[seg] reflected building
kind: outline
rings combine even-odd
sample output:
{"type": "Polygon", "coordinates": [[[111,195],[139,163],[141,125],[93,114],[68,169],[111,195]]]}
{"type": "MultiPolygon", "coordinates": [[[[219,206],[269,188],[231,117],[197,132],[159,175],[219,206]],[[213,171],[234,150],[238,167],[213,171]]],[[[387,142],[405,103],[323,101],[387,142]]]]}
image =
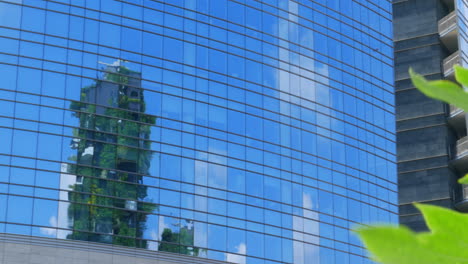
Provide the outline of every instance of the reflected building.
{"type": "Polygon", "coordinates": [[[68,209],[68,213],[73,231],[67,238],[72,239],[109,243],[121,245],[146,247],[144,240],[138,242],[134,239],[142,236],[145,227],[146,217],[145,212],[151,212],[157,207],[144,202],[147,197],[147,188],[143,183],[143,175],[148,175],[151,157],[150,126],[155,124],[156,118],[145,114],[145,104],[143,91],[141,87],[141,74],[133,71],[121,65],[122,61],[118,60],[113,63],[105,66],[102,78],[97,79],[94,84],[80,89],[80,102],[72,102],[70,107],[74,112],[74,116],[79,119],[79,128],[73,128],[73,137],[70,142],[70,147],[78,152],[68,160],[76,160],[76,165],[68,167],[68,173],[72,173],[76,178],[76,182],[71,188],[68,199],[71,205],[68,209]]]}
{"type": "Polygon", "coordinates": [[[6,249],[21,243],[31,248],[30,254],[18,254],[11,250],[0,251],[0,259],[15,259],[20,263],[87,261],[100,264],[135,263],[229,263],[254,264],[295,263],[358,264],[371,263],[363,246],[350,230],[358,225],[376,222],[397,222],[391,2],[353,1],[234,1],[228,0],[158,1],[154,0],[44,1],[0,1],[0,69],[4,77],[0,91],[0,138],[5,139],[0,146],[0,244],[6,249]]]}

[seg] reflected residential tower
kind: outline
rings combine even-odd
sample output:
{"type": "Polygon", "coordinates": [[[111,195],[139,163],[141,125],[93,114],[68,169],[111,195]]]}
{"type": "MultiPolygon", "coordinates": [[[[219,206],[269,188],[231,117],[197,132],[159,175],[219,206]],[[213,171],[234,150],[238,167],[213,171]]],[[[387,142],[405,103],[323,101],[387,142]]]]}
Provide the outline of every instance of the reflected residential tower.
{"type": "Polygon", "coordinates": [[[80,102],[72,102],[70,108],[75,111],[75,115],[79,120],[80,128],[74,128],[73,133],[75,137],[71,141],[70,147],[77,150],[76,154],[68,159],[75,160],[76,164],[69,167],[68,173],[73,173],[76,178],[76,183],[71,188],[69,195],[70,206],[68,210],[73,233],[66,237],[72,239],[110,243],[129,246],[137,246],[136,237],[141,237],[145,228],[146,212],[151,212],[156,206],[143,203],[147,197],[147,188],[143,183],[143,175],[148,175],[151,157],[150,126],[155,124],[155,118],[145,114],[145,104],[143,92],[141,88],[141,77],[138,72],[134,72],[123,66],[119,60],[114,63],[106,66],[103,72],[103,77],[96,80],[94,84],[80,89],[80,102]]]}
{"type": "Polygon", "coordinates": [[[0,2],[0,32],[2,85],[0,91],[0,153],[0,259],[14,259],[20,263],[84,261],[103,264],[132,263],[238,263],[245,264],[304,263],[371,263],[364,248],[350,230],[358,224],[376,222],[397,222],[391,2],[387,1],[303,1],[281,0],[255,1],[214,0],[48,1],[16,0],[0,2]],[[23,255],[9,249],[21,242],[32,250],[23,255]]]}

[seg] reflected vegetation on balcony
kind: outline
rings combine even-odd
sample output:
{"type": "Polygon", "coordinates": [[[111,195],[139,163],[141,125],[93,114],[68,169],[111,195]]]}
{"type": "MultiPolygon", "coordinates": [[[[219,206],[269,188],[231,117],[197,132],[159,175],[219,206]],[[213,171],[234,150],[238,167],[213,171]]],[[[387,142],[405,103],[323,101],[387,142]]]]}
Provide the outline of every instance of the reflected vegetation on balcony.
{"type": "Polygon", "coordinates": [[[94,84],[81,88],[80,102],[74,101],[70,107],[74,112],[73,116],[79,119],[80,127],[73,130],[73,138],[68,146],[77,153],[69,158],[74,164],[63,164],[61,177],[62,189],[69,189],[66,199],[71,203],[59,207],[59,215],[67,215],[68,228],[73,231],[62,232],[63,238],[108,243],[119,245],[145,248],[191,255],[198,255],[199,249],[194,247],[194,236],[193,221],[187,220],[183,223],[169,224],[158,233],[155,229],[151,230],[150,241],[141,238],[147,237],[149,220],[156,221],[151,213],[158,213],[159,206],[148,195],[148,188],[143,182],[144,175],[148,175],[152,157],[150,136],[151,128],[156,122],[156,117],[145,114],[146,104],[140,82],[141,74],[124,66],[124,62],[119,60],[111,64],[104,64],[102,77],[96,79],[94,84]]]}

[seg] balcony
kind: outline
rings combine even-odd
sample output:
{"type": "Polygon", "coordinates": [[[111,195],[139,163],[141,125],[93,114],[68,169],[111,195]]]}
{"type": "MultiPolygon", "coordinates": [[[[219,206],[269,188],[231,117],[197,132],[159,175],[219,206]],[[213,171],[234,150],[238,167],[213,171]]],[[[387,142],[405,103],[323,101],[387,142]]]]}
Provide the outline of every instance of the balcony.
{"type": "Polygon", "coordinates": [[[443,60],[443,64],[444,76],[447,78],[454,78],[454,71],[453,67],[460,64],[460,52],[458,51],[456,51],[449,56],[443,60]]]}
{"type": "Polygon", "coordinates": [[[450,154],[452,159],[451,164],[460,172],[464,172],[462,173],[468,172],[468,136],[464,136],[464,137],[458,140],[457,140],[456,144],[452,145],[451,144],[450,154]]]}
{"type": "Polygon", "coordinates": [[[454,206],[457,210],[464,212],[468,212],[468,187],[467,185],[463,185],[457,184],[454,188],[453,192],[453,196],[454,206]]]}
{"type": "Polygon", "coordinates": [[[439,35],[441,40],[450,52],[455,52],[458,48],[458,34],[457,17],[457,13],[456,11],[452,11],[452,12],[443,18],[439,21],[438,26],[439,35]]]}
{"type": "Polygon", "coordinates": [[[442,0],[442,1],[449,10],[454,10],[455,6],[455,0],[442,0]]]}
{"type": "Polygon", "coordinates": [[[465,112],[461,109],[455,106],[451,105],[449,105],[450,109],[449,115],[447,119],[448,122],[451,127],[456,131],[459,136],[463,133],[462,131],[466,130],[466,125],[465,112]]]}

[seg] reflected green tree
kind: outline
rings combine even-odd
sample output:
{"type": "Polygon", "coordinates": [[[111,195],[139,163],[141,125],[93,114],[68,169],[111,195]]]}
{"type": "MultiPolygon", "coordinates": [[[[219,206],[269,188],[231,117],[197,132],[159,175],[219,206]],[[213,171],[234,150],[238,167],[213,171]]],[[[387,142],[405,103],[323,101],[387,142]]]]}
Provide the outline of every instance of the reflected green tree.
{"type": "Polygon", "coordinates": [[[161,237],[161,241],[158,248],[159,251],[164,251],[168,252],[179,253],[187,255],[198,256],[200,252],[200,249],[196,247],[193,247],[194,243],[194,235],[193,222],[189,220],[182,220],[183,223],[179,231],[180,232],[175,232],[170,228],[165,228],[162,233],[161,237]]]}
{"type": "MultiPolygon", "coordinates": [[[[146,104],[144,98],[144,92],[141,88],[141,73],[129,69],[118,61],[112,64],[106,64],[102,77],[95,80],[93,84],[82,88],[80,94],[80,101],[73,102],[70,107],[74,112],[73,116],[79,119],[79,128],[75,128],[73,132],[74,137],[69,146],[77,151],[75,156],[69,158],[76,164],[69,167],[67,173],[76,175],[76,181],[70,188],[68,213],[71,231],[67,238],[72,239],[109,243],[126,246],[148,248],[148,242],[142,239],[147,223],[147,214],[156,212],[157,208],[148,197],[147,188],[143,183],[143,175],[148,175],[152,157],[150,137],[151,128],[156,122],[156,118],[146,113],[146,104]]],[[[194,236],[193,223],[189,220],[183,220],[185,224],[176,232],[170,229],[163,230],[157,250],[197,256],[200,250],[194,247],[194,236]]]]}
{"type": "Polygon", "coordinates": [[[79,127],[74,130],[74,137],[70,146],[78,152],[74,159],[77,165],[70,167],[70,172],[77,175],[76,180],[69,195],[70,205],[68,213],[73,231],[67,238],[118,244],[118,245],[146,247],[145,241],[135,240],[141,238],[145,229],[147,213],[153,212],[156,207],[147,202],[147,188],[143,183],[143,176],[148,174],[152,154],[150,150],[151,144],[149,140],[151,128],[155,123],[155,117],[144,113],[146,109],[143,90],[141,88],[141,74],[121,65],[121,61],[106,66],[102,78],[96,79],[94,83],[81,89],[80,101],[71,104],[71,109],[75,111],[73,115],[79,119],[79,127]]]}

